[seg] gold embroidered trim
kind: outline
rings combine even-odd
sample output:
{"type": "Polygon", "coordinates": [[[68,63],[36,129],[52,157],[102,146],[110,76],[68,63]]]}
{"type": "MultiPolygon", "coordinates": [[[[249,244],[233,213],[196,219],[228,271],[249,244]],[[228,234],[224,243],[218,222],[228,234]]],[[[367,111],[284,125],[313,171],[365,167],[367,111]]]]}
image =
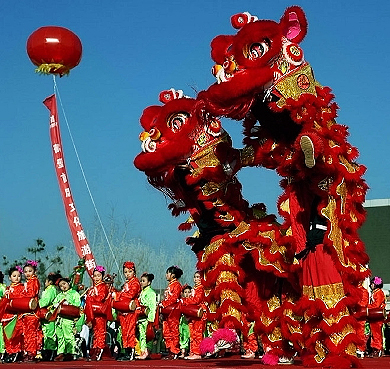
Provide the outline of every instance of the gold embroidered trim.
{"type": "Polygon", "coordinates": [[[347,160],[344,156],[340,155],[339,158],[341,164],[347,169],[349,173],[354,173],[359,170],[359,166],[357,164],[351,163],[347,160]]]}
{"type": "Polygon", "coordinates": [[[315,361],[318,363],[320,363],[325,359],[326,355],[326,351],[324,347],[320,341],[316,341],[315,348],[316,353],[317,353],[314,357],[315,361]]]}
{"type": "Polygon", "coordinates": [[[302,330],[300,326],[295,326],[288,324],[287,323],[288,327],[288,328],[291,334],[297,334],[295,333],[302,334],[302,330]]]}
{"type": "Polygon", "coordinates": [[[280,204],[280,209],[289,214],[290,214],[290,212],[289,199],[287,199],[280,204]]]}
{"type": "Polygon", "coordinates": [[[333,284],[318,286],[319,287],[307,286],[303,285],[303,294],[312,300],[319,299],[325,303],[328,308],[333,308],[341,299],[345,297],[344,289],[342,283],[338,282],[333,284]]]}
{"type": "Polygon", "coordinates": [[[325,323],[329,326],[332,326],[333,324],[337,324],[342,318],[350,315],[348,310],[349,309],[345,308],[343,310],[339,312],[336,316],[332,315],[327,317],[323,315],[323,319],[325,323]]]}
{"type": "Polygon", "coordinates": [[[234,257],[230,254],[225,254],[217,261],[216,266],[219,265],[226,265],[231,266],[235,265],[234,257]]]}
{"type": "Polygon", "coordinates": [[[302,67],[298,68],[290,74],[283,77],[276,83],[274,87],[283,97],[277,103],[280,107],[284,105],[285,99],[290,98],[297,100],[301,94],[311,94],[317,96],[315,87],[319,84],[315,80],[312,69],[310,64],[305,63],[302,67]]]}
{"type": "Polygon", "coordinates": [[[262,323],[264,325],[268,327],[273,321],[274,320],[270,318],[263,314],[261,314],[260,319],[260,320],[262,323]]]}
{"type": "Polygon", "coordinates": [[[282,340],[282,336],[280,327],[275,327],[272,332],[268,335],[269,340],[272,342],[274,342],[282,340]]]}
{"type": "Polygon", "coordinates": [[[352,343],[349,343],[346,348],[345,351],[347,354],[351,355],[356,356],[356,345],[352,343]]]}
{"type": "Polygon", "coordinates": [[[342,332],[334,333],[331,334],[329,338],[331,339],[331,340],[336,346],[340,344],[340,342],[344,340],[345,337],[349,334],[355,333],[354,329],[353,328],[351,325],[347,325],[343,328],[342,332]]]}
{"type": "Polygon", "coordinates": [[[231,306],[230,305],[227,312],[222,315],[225,316],[232,316],[236,318],[237,320],[241,322],[241,314],[238,310],[231,306]]]}
{"type": "Polygon", "coordinates": [[[259,258],[258,260],[261,266],[262,265],[267,266],[271,266],[278,270],[281,273],[285,272],[285,271],[281,266],[280,262],[276,260],[276,261],[271,263],[264,255],[264,251],[260,244],[252,244],[246,241],[242,243],[243,247],[247,250],[252,250],[256,249],[257,250],[259,254],[259,258]]]}
{"type": "Polygon", "coordinates": [[[270,312],[272,312],[276,309],[280,307],[280,299],[276,296],[272,296],[267,302],[268,308],[270,312]]]}
{"type": "Polygon", "coordinates": [[[222,142],[228,142],[228,136],[229,135],[225,134],[223,135],[217,139],[212,141],[207,145],[195,153],[191,156],[190,160],[193,161],[197,162],[198,159],[201,159],[206,156],[210,154],[210,153],[219,161],[215,156],[213,151],[215,146],[219,143],[222,142]]]}
{"type": "Polygon", "coordinates": [[[338,223],[336,215],[336,203],[335,199],[331,196],[329,196],[329,201],[327,207],[322,209],[320,213],[330,221],[330,229],[328,237],[332,242],[335,249],[337,253],[340,263],[347,267],[344,255],[342,241],[342,233],[339,227],[338,228],[338,223]]]}
{"type": "Polygon", "coordinates": [[[202,256],[202,262],[206,261],[209,256],[218,250],[219,247],[223,244],[224,240],[223,239],[219,239],[206,246],[206,247],[204,252],[202,256]]]}
{"type": "Polygon", "coordinates": [[[221,283],[228,282],[237,282],[237,276],[233,273],[229,271],[222,271],[219,275],[216,282],[217,285],[221,283]]]}
{"type": "Polygon", "coordinates": [[[225,187],[226,186],[226,182],[217,183],[213,182],[208,182],[203,186],[201,187],[202,193],[205,196],[209,196],[219,191],[220,189],[225,187]]]}
{"type": "Polygon", "coordinates": [[[271,242],[270,253],[276,254],[274,253],[278,252],[282,254],[286,251],[286,247],[284,246],[279,246],[277,242],[275,240],[275,231],[273,230],[269,230],[271,231],[259,232],[258,235],[267,238],[272,241],[271,242]]]}
{"type": "Polygon", "coordinates": [[[247,222],[242,221],[229,235],[231,237],[237,237],[248,231],[250,228],[249,224],[245,223],[247,222]]]}
{"type": "Polygon", "coordinates": [[[220,296],[221,298],[221,306],[225,300],[228,300],[233,301],[239,303],[241,303],[241,299],[237,292],[227,289],[222,291],[220,296]]]}
{"type": "Polygon", "coordinates": [[[345,214],[345,204],[348,192],[347,189],[347,187],[343,179],[341,183],[337,186],[336,191],[337,194],[340,195],[341,199],[341,203],[340,210],[341,214],[345,214]]]}
{"type": "Polygon", "coordinates": [[[330,187],[330,186],[333,182],[333,179],[328,177],[327,177],[318,182],[318,188],[324,191],[328,191],[330,187]]]}
{"type": "Polygon", "coordinates": [[[229,213],[225,213],[227,214],[221,215],[220,214],[219,218],[225,221],[234,221],[234,217],[229,213]]]}

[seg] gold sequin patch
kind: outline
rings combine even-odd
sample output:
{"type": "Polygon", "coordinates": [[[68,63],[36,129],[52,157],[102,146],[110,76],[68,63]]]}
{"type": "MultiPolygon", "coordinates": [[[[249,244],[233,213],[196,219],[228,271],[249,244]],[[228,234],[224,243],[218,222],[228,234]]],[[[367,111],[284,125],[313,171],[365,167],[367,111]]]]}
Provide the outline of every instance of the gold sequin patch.
{"type": "Polygon", "coordinates": [[[220,296],[221,298],[221,305],[226,300],[230,300],[239,303],[241,303],[241,299],[237,292],[227,289],[222,291],[220,296]]]}
{"type": "Polygon", "coordinates": [[[328,308],[333,308],[339,301],[345,297],[343,285],[341,282],[337,283],[315,287],[311,286],[303,286],[303,294],[312,300],[319,299],[325,303],[328,308]]]}
{"type": "Polygon", "coordinates": [[[351,325],[347,325],[343,328],[342,332],[336,333],[332,333],[329,338],[331,339],[331,340],[336,346],[340,344],[340,342],[349,334],[351,334],[356,333],[351,325]]]}
{"type": "Polygon", "coordinates": [[[231,266],[235,265],[234,257],[230,254],[225,254],[217,261],[216,265],[226,265],[231,266]]]}
{"type": "Polygon", "coordinates": [[[272,332],[268,335],[269,340],[272,342],[274,342],[282,340],[282,336],[280,327],[275,327],[272,332]]]}
{"type": "Polygon", "coordinates": [[[250,166],[253,164],[254,160],[254,150],[253,146],[246,146],[248,147],[244,147],[240,152],[240,158],[242,166],[250,166]]]}
{"type": "Polygon", "coordinates": [[[276,309],[280,307],[280,299],[276,296],[272,296],[267,302],[268,308],[270,312],[272,312],[276,309]]]}
{"type": "Polygon", "coordinates": [[[231,316],[235,317],[238,321],[241,321],[241,314],[238,310],[231,306],[229,306],[227,313],[223,314],[223,316],[231,316]]]}
{"type": "Polygon", "coordinates": [[[216,282],[217,285],[221,283],[227,282],[229,283],[233,282],[237,282],[237,276],[233,273],[229,271],[222,271],[219,275],[216,282]]]}

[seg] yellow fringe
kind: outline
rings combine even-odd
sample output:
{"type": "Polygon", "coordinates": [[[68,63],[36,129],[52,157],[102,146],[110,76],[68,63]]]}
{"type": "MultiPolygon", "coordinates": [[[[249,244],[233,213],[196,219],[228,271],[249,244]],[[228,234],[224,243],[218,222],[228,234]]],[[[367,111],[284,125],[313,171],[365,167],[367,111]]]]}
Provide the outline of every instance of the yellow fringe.
{"type": "Polygon", "coordinates": [[[37,73],[42,74],[56,74],[56,73],[61,75],[68,75],[70,71],[70,69],[65,66],[61,64],[53,63],[44,63],[40,65],[35,69],[36,74],[37,73]]]}

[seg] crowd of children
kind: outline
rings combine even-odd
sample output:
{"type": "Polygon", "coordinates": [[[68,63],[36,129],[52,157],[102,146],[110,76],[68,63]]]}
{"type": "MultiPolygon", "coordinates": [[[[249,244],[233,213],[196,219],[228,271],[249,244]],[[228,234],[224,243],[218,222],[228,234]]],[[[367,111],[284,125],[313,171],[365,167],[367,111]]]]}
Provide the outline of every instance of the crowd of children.
{"type": "Polygon", "coordinates": [[[153,348],[152,343],[160,335],[167,351],[166,358],[173,359],[180,357],[188,359],[200,358],[199,344],[202,338],[205,325],[202,319],[186,319],[177,308],[177,304],[199,306],[204,303],[204,294],[200,274],[195,272],[194,287],[180,285],[179,280],[183,273],[178,266],[170,266],[165,273],[168,285],[160,302],[151,285],[155,275],[145,272],[137,279],[135,263],[128,261],[122,264],[125,282],[120,290],[114,289],[112,276],[107,275],[104,267],[98,266],[94,269],[92,277],[92,286],[82,292],[72,285],[72,280],[57,273],[50,273],[46,278],[43,290],[40,294],[40,283],[36,275],[37,262],[29,259],[23,267],[16,266],[9,269],[9,285],[4,284],[4,275],[0,271],[0,352],[2,363],[20,362],[77,360],[75,359],[99,360],[110,356],[120,361],[149,358],[153,348]],[[87,326],[87,334],[83,333],[87,326]]]}
{"type": "MultiPolygon", "coordinates": [[[[94,269],[92,277],[92,286],[81,293],[73,286],[70,278],[64,277],[57,273],[51,273],[46,277],[44,289],[40,295],[40,284],[36,275],[37,263],[29,259],[23,267],[17,266],[10,268],[8,272],[10,283],[7,287],[4,283],[4,275],[0,271],[0,352],[2,362],[9,363],[20,361],[29,362],[37,361],[90,360],[101,360],[105,358],[114,358],[120,361],[151,358],[151,353],[156,351],[153,347],[159,336],[165,344],[165,359],[174,359],[197,360],[202,359],[201,343],[206,333],[207,314],[201,313],[206,311],[205,294],[202,284],[202,278],[199,272],[194,273],[194,286],[183,285],[178,281],[184,272],[177,266],[170,266],[165,275],[168,285],[160,302],[152,286],[154,274],[144,273],[137,279],[135,263],[127,261],[123,265],[123,274],[126,280],[121,289],[114,289],[113,279],[101,265],[94,269]]],[[[367,346],[366,321],[364,317],[357,330],[363,344],[358,347],[358,355],[364,356],[369,346],[371,356],[380,356],[383,351],[382,320],[373,321],[369,324],[371,335],[367,346]]],[[[385,298],[382,288],[382,280],[378,277],[371,279],[371,294],[362,286],[361,309],[385,309],[385,298]]],[[[254,358],[258,347],[256,335],[252,332],[251,339],[243,337],[243,358],[254,358]]]]}

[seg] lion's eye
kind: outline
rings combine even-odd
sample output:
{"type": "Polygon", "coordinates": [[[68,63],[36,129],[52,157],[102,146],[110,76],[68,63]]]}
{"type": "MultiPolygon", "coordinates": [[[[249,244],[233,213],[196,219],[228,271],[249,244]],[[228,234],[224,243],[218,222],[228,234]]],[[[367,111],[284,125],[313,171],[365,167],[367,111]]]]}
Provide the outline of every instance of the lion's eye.
{"type": "Polygon", "coordinates": [[[269,49],[269,43],[265,41],[264,42],[258,43],[253,43],[249,48],[249,59],[257,59],[262,57],[269,49]]]}
{"type": "Polygon", "coordinates": [[[180,112],[170,116],[167,123],[168,127],[175,133],[181,129],[181,128],[186,122],[190,115],[188,113],[184,112],[180,112]]]}

